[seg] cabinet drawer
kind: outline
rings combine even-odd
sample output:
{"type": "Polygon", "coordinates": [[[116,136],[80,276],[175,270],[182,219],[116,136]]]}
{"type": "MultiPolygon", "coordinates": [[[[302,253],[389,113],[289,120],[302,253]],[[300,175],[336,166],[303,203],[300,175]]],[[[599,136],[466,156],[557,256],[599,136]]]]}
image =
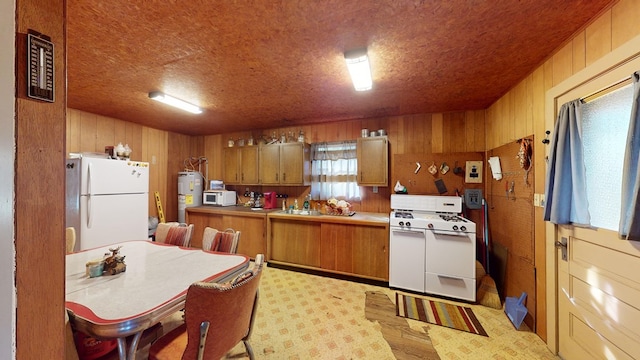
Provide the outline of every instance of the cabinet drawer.
{"type": "Polygon", "coordinates": [[[476,282],[475,278],[469,278],[450,276],[427,272],[426,275],[426,292],[428,293],[471,301],[476,301],[476,282]]]}

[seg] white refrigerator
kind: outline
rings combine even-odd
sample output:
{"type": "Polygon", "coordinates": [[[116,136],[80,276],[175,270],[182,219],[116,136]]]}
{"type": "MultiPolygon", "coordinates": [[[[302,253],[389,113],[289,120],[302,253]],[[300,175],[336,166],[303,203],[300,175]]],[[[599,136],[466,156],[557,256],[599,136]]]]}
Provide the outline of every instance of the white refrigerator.
{"type": "Polygon", "coordinates": [[[77,158],[66,159],[66,227],[75,227],[76,235],[75,251],[93,248],[129,240],[143,240],[148,239],[148,206],[149,164],[144,162],[125,160],[116,160],[105,157],[78,155],[77,158]]]}

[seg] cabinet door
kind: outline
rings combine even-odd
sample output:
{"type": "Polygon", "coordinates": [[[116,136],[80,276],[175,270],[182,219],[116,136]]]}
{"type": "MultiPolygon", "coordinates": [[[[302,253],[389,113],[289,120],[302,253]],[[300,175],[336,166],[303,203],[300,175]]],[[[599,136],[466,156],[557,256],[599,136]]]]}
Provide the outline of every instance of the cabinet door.
{"type": "Polygon", "coordinates": [[[224,227],[217,228],[223,230],[230,227],[237,231],[240,231],[240,235],[237,252],[239,254],[243,254],[253,258],[258,254],[263,254],[266,256],[267,249],[266,242],[266,216],[262,217],[245,217],[229,215],[224,215],[223,218],[224,227]]]}
{"type": "Polygon", "coordinates": [[[321,252],[322,268],[369,278],[387,281],[389,272],[388,235],[387,229],[383,227],[360,225],[323,223],[321,230],[321,252]]]}
{"type": "Polygon", "coordinates": [[[232,147],[234,148],[223,148],[224,156],[223,177],[223,181],[227,184],[240,184],[240,179],[238,169],[240,161],[240,154],[238,148],[232,147]]]}
{"type": "Polygon", "coordinates": [[[279,220],[271,219],[271,260],[313,267],[320,268],[320,223],[309,223],[301,221],[293,221],[279,220]]]}
{"type": "Polygon", "coordinates": [[[387,281],[389,280],[389,254],[388,250],[389,238],[388,231],[385,227],[362,226],[357,226],[352,240],[353,262],[353,273],[373,278],[381,279],[387,281]]]}
{"type": "Polygon", "coordinates": [[[259,171],[260,175],[260,181],[263,185],[268,184],[279,184],[279,167],[280,157],[279,152],[280,148],[278,144],[273,144],[271,145],[265,145],[260,147],[260,167],[259,171]]]}
{"type": "Polygon", "coordinates": [[[358,184],[364,186],[388,186],[388,140],[386,136],[384,137],[358,138],[357,143],[358,177],[358,184]]]}
{"type": "Polygon", "coordinates": [[[248,146],[246,147],[240,148],[240,182],[243,184],[259,184],[259,150],[257,146],[248,146]]]}
{"type": "Polygon", "coordinates": [[[280,157],[280,184],[287,185],[305,185],[309,184],[310,154],[310,145],[303,143],[288,143],[284,144],[281,144],[280,157]]]}

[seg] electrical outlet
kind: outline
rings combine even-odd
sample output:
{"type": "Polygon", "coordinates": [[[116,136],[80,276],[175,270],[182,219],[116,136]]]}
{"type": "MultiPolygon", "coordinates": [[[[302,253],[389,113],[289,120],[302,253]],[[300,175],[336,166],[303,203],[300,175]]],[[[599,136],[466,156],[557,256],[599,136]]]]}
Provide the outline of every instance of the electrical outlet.
{"type": "Polygon", "coordinates": [[[374,193],[378,193],[378,186],[373,186],[372,192],[374,193]]]}
{"type": "Polygon", "coordinates": [[[540,205],[540,194],[536,193],[534,195],[534,205],[535,207],[539,207],[540,205]]]}

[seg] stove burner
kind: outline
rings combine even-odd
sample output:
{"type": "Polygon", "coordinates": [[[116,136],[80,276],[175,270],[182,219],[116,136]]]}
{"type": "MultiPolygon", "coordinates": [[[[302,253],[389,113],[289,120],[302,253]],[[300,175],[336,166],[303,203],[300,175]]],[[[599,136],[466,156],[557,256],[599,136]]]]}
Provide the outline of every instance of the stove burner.
{"type": "Polygon", "coordinates": [[[395,215],[396,218],[400,218],[413,219],[413,215],[409,212],[396,212],[395,215]]]}
{"type": "Polygon", "coordinates": [[[440,218],[446,221],[458,222],[462,222],[463,220],[459,217],[455,215],[442,215],[441,213],[440,218]]]}

